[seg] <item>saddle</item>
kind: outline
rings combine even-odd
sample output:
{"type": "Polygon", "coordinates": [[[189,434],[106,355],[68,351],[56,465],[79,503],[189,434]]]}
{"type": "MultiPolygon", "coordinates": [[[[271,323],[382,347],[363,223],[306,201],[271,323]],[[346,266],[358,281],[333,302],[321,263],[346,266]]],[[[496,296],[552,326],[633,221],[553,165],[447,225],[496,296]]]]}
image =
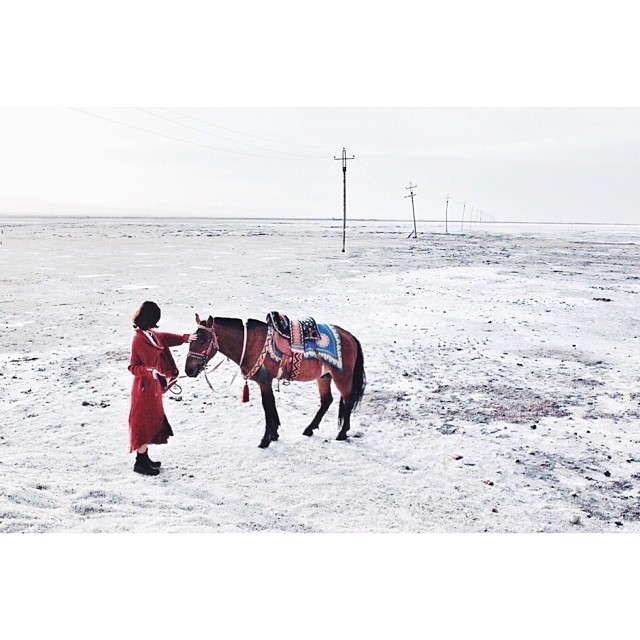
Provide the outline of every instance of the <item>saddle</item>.
{"type": "Polygon", "coordinates": [[[287,380],[295,380],[299,373],[304,355],[306,341],[317,340],[321,337],[315,319],[308,317],[292,320],[287,316],[275,311],[267,314],[267,325],[273,328],[273,340],[276,347],[283,355],[278,377],[287,380]]]}

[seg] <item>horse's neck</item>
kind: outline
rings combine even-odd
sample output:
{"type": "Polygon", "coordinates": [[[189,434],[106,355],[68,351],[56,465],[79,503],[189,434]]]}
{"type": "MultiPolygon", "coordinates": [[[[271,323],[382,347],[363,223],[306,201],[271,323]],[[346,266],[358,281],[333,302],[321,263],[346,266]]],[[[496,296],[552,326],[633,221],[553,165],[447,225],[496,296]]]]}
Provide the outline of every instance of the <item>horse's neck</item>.
{"type": "Polygon", "coordinates": [[[242,325],[238,327],[235,326],[231,327],[226,325],[215,325],[214,329],[218,338],[219,350],[222,354],[238,364],[241,356],[244,333],[242,325]]]}
{"type": "Polygon", "coordinates": [[[258,327],[247,328],[246,333],[244,329],[243,322],[240,320],[232,326],[215,324],[215,330],[218,337],[219,347],[219,351],[234,362],[239,365],[242,357],[242,368],[246,371],[252,366],[257,359],[264,343],[264,338],[266,335],[266,324],[265,327],[265,336],[259,335],[258,327]],[[246,336],[246,346],[245,343],[245,334],[246,336]],[[244,348],[244,358],[243,355],[243,346],[244,348]]]}

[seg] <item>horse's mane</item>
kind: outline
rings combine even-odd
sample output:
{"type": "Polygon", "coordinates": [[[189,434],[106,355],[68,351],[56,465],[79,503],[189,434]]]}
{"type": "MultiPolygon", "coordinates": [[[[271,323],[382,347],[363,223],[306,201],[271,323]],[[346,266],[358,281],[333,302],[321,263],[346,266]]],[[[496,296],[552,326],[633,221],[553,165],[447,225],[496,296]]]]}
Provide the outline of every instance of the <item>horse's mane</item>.
{"type": "MultiPolygon", "coordinates": [[[[215,317],[214,320],[215,324],[223,327],[234,328],[242,328],[243,321],[237,318],[233,318],[215,317]]],[[[248,319],[247,324],[249,329],[253,326],[266,326],[266,323],[258,320],[252,319],[248,319]]]]}

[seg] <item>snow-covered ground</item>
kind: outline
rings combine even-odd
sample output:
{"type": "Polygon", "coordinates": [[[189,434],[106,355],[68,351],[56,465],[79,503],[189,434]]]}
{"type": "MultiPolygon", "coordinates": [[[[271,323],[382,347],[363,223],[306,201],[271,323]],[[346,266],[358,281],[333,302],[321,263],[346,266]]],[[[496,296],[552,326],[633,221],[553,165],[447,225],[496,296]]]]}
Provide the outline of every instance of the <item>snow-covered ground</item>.
{"type": "MultiPolygon", "coordinates": [[[[484,225],[460,230],[460,225],[419,225],[418,240],[407,239],[411,223],[353,222],[348,227],[346,253],[341,253],[342,221],[39,219],[0,220],[0,379],[2,410],[0,429],[0,532],[583,532],[640,531],[640,272],[638,257],[640,226],[484,225]],[[131,376],[127,370],[133,310],[146,298],[158,302],[163,312],[161,331],[191,332],[195,314],[263,319],[272,310],[340,325],[355,334],[363,345],[368,386],[347,442],[337,442],[337,401],[312,439],[301,435],[319,405],[314,383],[283,385],[275,396],[282,423],[280,440],[262,451],[263,413],[255,384],[249,405],[240,403],[242,382],[228,361],[213,374],[214,394],[202,378],[181,380],[182,395],[165,397],[165,408],[176,434],[165,447],[151,447],[151,457],[162,460],[162,474],[154,479],[133,474],[127,429],[131,376]]],[[[182,368],[187,347],[173,349],[182,368]]]]}

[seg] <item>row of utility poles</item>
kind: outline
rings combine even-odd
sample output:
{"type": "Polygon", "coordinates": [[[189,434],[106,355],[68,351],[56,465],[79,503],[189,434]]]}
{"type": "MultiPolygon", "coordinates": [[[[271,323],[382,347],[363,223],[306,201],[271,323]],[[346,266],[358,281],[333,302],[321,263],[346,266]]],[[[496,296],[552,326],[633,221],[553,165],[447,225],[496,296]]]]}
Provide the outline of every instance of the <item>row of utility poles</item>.
{"type": "MultiPolygon", "coordinates": [[[[346,185],[347,161],[355,159],[355,156],[348,157],[344,147],[340,157],[334,156],[334,160],[338,160],[342,162],[343,180],[343,235],[342,252],[345,252],[346,240],[346,185]]],[[[418,187],[410,182],[409,186],[404,188],[411,192],[404,198],[411,198],[412,211],[414,227],[413,231],[409,234],[408,238],[417,238],[417,231],[414,200],[415,195],[414,190],[418,187]]],[[[446,202],[445,209],[445,233],[448,233],[448,211],[450,196],[447,194],[445,198],[446,202]]],[[[465,220],[466,200],[463,205],[461,225],[461,230],[463,229],[465,220]]],[[[478,210],[477,213],[480,224],[482,221],[482,216],[483,212],[478,210]]],[[[470,217],[473,221],[473,208],[472,206],[470,217]]]]}
{"type": "MultiPolygon", "coordinates": [[[[404,189],[410,189],[410,195],[404,197],[410,197],[412,202],[412,210],[414,226],[414,230],[409,234],[408,238],[417,238],[417,234],[415,212],[414,202],[413,199],[415,195],[413,191],[417,186],[410,183],[410,185],[404,189]]],[[[448,210],[450,197],[448,194],[445,198],[445,233],[448,233],[448,210]]],[[[464,201],[460,229],[464,229],[466,206],[468,202],[464,201]]],[[[476,221],[482,222],[484,211],[476,210],[476,221]]],[[[470,211],[470,220],[466,222],[469,224],[473,221],[473,206],[470,211]]]]}

